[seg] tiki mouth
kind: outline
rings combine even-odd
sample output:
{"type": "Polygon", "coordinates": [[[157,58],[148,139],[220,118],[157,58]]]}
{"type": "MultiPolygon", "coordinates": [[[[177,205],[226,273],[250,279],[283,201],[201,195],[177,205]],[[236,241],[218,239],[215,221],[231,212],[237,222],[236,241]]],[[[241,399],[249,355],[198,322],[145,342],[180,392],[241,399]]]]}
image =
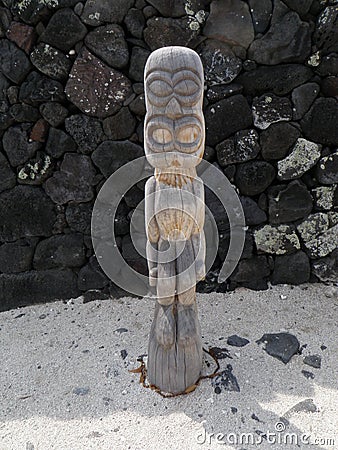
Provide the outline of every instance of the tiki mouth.
{"type": "Polygon", "coordinates": [[[175,167],[181,167],[181,165],[178,160],[177,161],[176,159],[172,161],[171,165],[175,167]]]}

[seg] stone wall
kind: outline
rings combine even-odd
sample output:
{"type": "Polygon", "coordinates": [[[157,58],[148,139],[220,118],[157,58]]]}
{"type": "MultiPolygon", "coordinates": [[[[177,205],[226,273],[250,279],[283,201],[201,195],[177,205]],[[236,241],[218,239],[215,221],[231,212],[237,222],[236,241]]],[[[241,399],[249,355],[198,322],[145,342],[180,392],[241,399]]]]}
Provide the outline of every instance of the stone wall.
{"type": "MultiPolygon", "coordinates": [[[[237,269],[226,283],[217,286],[216,277],[229,242],[229,229],[226,214],[208,191],[207,204],[214,214],[220,231],[220,245],[217,259],[205,282],[198,284],[201,291],[226,290],[241,286],[264,290],[268,282],[297,284],[310,281],[337,281],[337,172],[338,117],[337,94],[338,50],[337,25],[338,5],[336,0],[86,0],[1,0],[0,8],[0,309],[86,293],[89,300],[96,289],[104,295],[121,293],[102,272],[93,254],[90,233],[91,212],[96,195],[106,178],[124,163],[142,155],[144,105],[143,68],[150,51],[165,45],[180,45],[192,47],[200,54],[205,70],[205,114],[207,133],[205,158],[219,167],[236,187],[242,202],[248,226],[245,248],[237,269]]],[[[142,184],[138,184],[122,200],[115,225],[121,252],[133,267],[146,273],[146,263],[133,249],[129,235],[130,214],[144,195],[142,184]]]]}

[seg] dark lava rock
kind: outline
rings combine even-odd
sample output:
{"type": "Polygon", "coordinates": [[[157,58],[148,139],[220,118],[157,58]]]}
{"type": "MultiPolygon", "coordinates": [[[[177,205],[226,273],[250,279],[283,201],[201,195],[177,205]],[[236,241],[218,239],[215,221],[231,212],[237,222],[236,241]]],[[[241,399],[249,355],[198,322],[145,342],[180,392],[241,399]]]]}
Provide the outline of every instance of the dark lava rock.
{"type": "Polygon", "coordinates": [[[14,241],[23,237],[34,236],[50,236],[56,219],[55,206],[46,195],[41,188],[29,186],[17,186],[12,189],[4,192],[0,194],[0,242],[7,241],[14,241]]]}
{"type": "Polygon", "coordinates": [[[48,137],[46,145],[46,152],[54,158],[58,158],[62,156],[65,152],[76,152],[77,146],[75,142],[68,134],[63,131],[59,129],[54,128],[50,128],[48,137]]]}
{"type": "Polygon", "coordinates": [[[338,29],[337,25],[338,21],[338,9],[336,4],[331,6],[327,6],[320,15],[317,22],[316,29],[314,36],[314,40],[320,50],[321,49],[324,54],[327,54],[333,52],[338,52],[338,29]]]}
{"type": "Polygon", "coordinates": [[[35,122],[39,120],[40,116],[38,109],[33,107],[33,106],[25,104],[24,104],[17,103],[10,107],[10,114],[14,119],[17,122],[21,123],[26,122],[31,122],[29,121],[35,122]]]}
{"type": "Polygon", "coordinates": [[[23,238],[19,240],[11,243],[6,243],[0,246],[0,272],[7,273],[15,273],[24,272],[31,269],[32,260],[37,242],[37,238],[23,238]]]}
{"type": "Polygon", "coordinates": [[[41,147],[41,143],[34,142],[29,139],[32,124],[28,123],[23,124],[11,127],[4,133],[3,140],[3,147],[12,166],[17,166],[24,163],[35,154],[37,150],[41,147]]]}
{"type": "Polygon", "coordinates": [[[313,2],[313,0],[284,0],[283,2],[291,9],[297,12],[300,16],[306,15],[309,11],[313,2]]]}
{"type": "Polygon", "coordinates": [[[51,78],[59,81],[63,81],[67,79],[69,71],[70,71],[72,64],[71,60],[59,50],[49,45],[50,44],[40,43],[33,51],[30,56],[32,64],[41,72],[51,78]]]}
{"type": "Polygon", "coordinates": [[[312,197],[304,184],[297,180],[294,180],[286,186],[284,185],[274,186],[269,189],[269,213],[270,223],[275,224],[292,222],[305,217],[312,211],[312,197]]]}
{"type": "Polygon", "coordinates": [[[11,188],[15,186],[16,182],[16,179],[15,175],[8,162],[4,155],[0,152],[0,192],[11,188]]]}
{"type": "Polygon", "coordinates": [[[301,134],[299,130],[295,127],[288,123],[281,122],[281,123],[272,124],[265,130],[260,134],[261,151],[263,158],[269,160],[276,160],[281,159],[285,157],[296,142],[301,134]]]}
{"type": "Polygon", "coordinates": [[[128,64],[129,58],[129,54],[127,42],[125,41],[123,28],[121,26],[114,24],[110,24],[105,26],[99,27],[88,33],[85,39],[85,44],[96,56],[100,58],[111,67],[119,69],[124,67],[128,64]]]}
{"type": "Polygon", "coordinates": [[[243,209],[245,215],[245,219],[246,225],[258,225],[266,221],[267,220],[267,216],[265,212],[261,209],[255,201],[249,197],[245,197],[241,196],[240,198],[243,209]]]}
{"type": "Polygon", "coordinates": [[[325,97],[338,97],[338,77],[331,76],[326,78],[321,81],[321,91],[325,97]]]}
{"type": "Polygon", "coordinates": [[[252,114],[247,101],[243,95],[236,95],[235,96],[222,100],[212,105],[207,107],[205,114],[206,128],[206,144],[212,146],[220,142],[236,132],[251,126],[252,122],[252,114]]]}
{"type": "Polygon", "coordinates": [[[114,0],[113,2],[110,0],[92,0],[86,2],[83,12],[81,16],[82,21],[87,24],[93,26],[97,26],[102,24],[106,22],[111,23],[121,23],[129,9],[133,6],[135,0],[114,0]]]}
{"type": "Polygon", "coordinates": [[[256,33],[264,33],[268,26],[272,15],[272,0],[248,0],[249,6],[252,17],[253,25],[256,33]]]}
{"type": "Polygon", "coordinates": [[[244,162],[255,158],[258,154],[260,150],[259,141],[259,135],[255,130],[251,129],[252,130],[245,130],[237,132],[234,139],[228,139],[216,145],[217,159],[221,166],[225,166],[231,164],[240,162],[244,162]]]}
{"type": "Polygon", "coordinates": [[[197,35],[197,31],[189,27],[190,22],[187,17],[176,19],[170,18],[157,17],[148,19],[147,26],[144,31],[144,39],[148,46],[152,50],[167,46],[188,46],[189,42],[197,35]]]}
{"type": "Polygon", "coordinates": [[[25,51],[26,54],[29,54],[35,42],[36,38],[36,33],[34,28],[25,24],[18,22],[13,21],[8,29],[6,34],[7,38],[16,44],[20,48],[25,51]]]}
{"type": "Polygon", "coordinates": [[[310,379],[314,379],[315,377],[315,375],[311,372],[304,370],[301,371],[301,373],[306,377],[304,378],[310,379]]]}
{"type": "Polygon", "coordinates": [[[28,76],[23,84],[21,85],[19,95],[19,100],[26,103],[30,104],[34,106],[47,102],[52,101],[61,101],[61,102],[65,99],[63,85],[59,82],[55,80],[52,80],[36,72],[31,72],[28,76]]]}
{"type": "Polygon", "coordinates": [[[338,183],[338,150],[333,153],[320,159],[317,165],[316,173],[316,177],[319,183],[326,185],[331,184],[338,183]]]}
{"type": "Polygon", "coordinates": [[[241,336],[236,335],[232,335],[227,338],[227,344],[231,346],[239,347],[243,347],[249,343],[250,342],[248,339],[240,337],[241,336]]]}
{"type": "Polygon", "coordinates": [[[56,127],[62,124],[67,116],[68,114],[68,110],[63,106],[59,103],[55,102],[48,102],[46,103],[41,105],[39,109],[42,116],[52,127],[56,127]]]}
{"type": "Polygon", "coordinates": [[[265,278],[270,275],[270,267],[266,256],[261,255],[248,259],[240,260],[238,265],[233,273],[230,277],[232,281],[248,288],[256,290],[267,289],[267,283],[265,278]]]}
{"type": "Polygon", "coordinates": [[[83,267],[79,272],[78,279],[78,288],[82,291],[86,291],[92,289],[101,289],[109,284],[109,278],[105,275],[95,257],[91,257],[88,264],[83,267]]]}
{"type": "Polygon", "coordinates": [[[94,163],[101,171],[103,175],[107,178],[120,167],[126,163],[136,158],[143,156],[143,148],[129,141],[105,141],[92,153],[92,159],[94,163]]]}
{"type": "Polygon", "coordinates": [[[226,369],[221,372],[220,373],[220,374],[213,378],[211,383],[215,390],[215,393],[221,393],[222,390],[227,391],[240,392],[240,388],[238,382],[236,378],[232,373],[233,369],[231,365],[229,364],[228,364],[226,369]]]}
{"type": "Polygon", "coordinates": [[[83,295],[83,304],[84,304],[97,300],[106,300],[110,298],[109,294],[102,292],[101,291],[96,289],[86,291],[83,295]]]}
{"type": "Polygon", "coordinates": [[[51,269],[59,267],[61,268],[74,267],[80,267],[86,262],[84,245],[83,240],[83,236],[80,234],[66,234],[64,235],[59,235],[50,237],[39,242],[36,248],[33,263],[34,269],[51,269]]]}
{"type": "Polygon", "coordinates": [[[41,20],[46,18],[49,13],[47,5],[39,0],[32,0],[24,2],[14,2],[12,1],[8,2],[9,5],[13,14],[18,16],[22,20],[27,23],[32,24],[37,24],[41,20]]]}
{"type": "Polygon", "coordinates": [[[135,248],[131,239],[129,235],[124,235],[122,241],[122,255],[130,267],[131,267],[136,271],[144,275],[148,275],[148,269],[147,260],[141,256],[135,248]]]}
{"type": "Polygon", "coordinates": [[[333,98],[318,98],[313,105],[307,114],[306,114],[301,122],[302,129],[305,136],[308,139],[318,143],[332,145],[338,145],[338,129],[337,125],[338,121],[338,102],[333,98]]]}
{"type": "Polygon", "coordinates": [[[0,310],[3,311],[17,307],[72,297],[76,297],[80,294],[76,284],[76,276],[71,269],[54,269],[52,270],[47,270],[31,271],[18,274],[12,274],[0,275],[0,290],[2,293],[2,301],[0,304],[0,310]]]}
{"type": "Polygon", "coordinates": [[[331,255],[323,258],[318,259],[312,262],[312,272],[320,281],[327,282],[331,282],[336,283],[338,278],[338,251],[334,251],[331,255]]]}
{"type": "Polygon", "coordinates": [[[128,354],[127,350],[124,349],[120,351],[121,357],[124,361],[125,359],[126,358],[128,354]]]}
{"type": "Polygon", "coordinates": [[[54,202],[58,204],[63,204],[72,201],[79,203],[89,201],[94,197],[93,187],[96,172],[91,162],[91,159],[87,156],[74,153],[66,153],[60,167],[60,171],[55,172],[53,176],[44,183],[44,189],[54,202]]]}
{"type": "Polygon", "coordinates": [[[294,106],[293,115],[293,120],[300,120],[309,109],[319,93],[320,89],[319,85],[316,83],[308,83],[294,89],[292,93],[292,101],[294,106]]]}
{"type": "Polygon", "coordinates": [[[303,65],[295,64],[283,64],[271,67],[267,66],[260,67],[255,70],[245,72],[237,77],[236,82],[244,86],[244,93],[250,95],[257,95],[269,92],[279,95],[284,95],[292,91],[296,87],[308,81],[313,75],[311,69],[303,65]]]}
{"type": "Polygon", "coordinates": [[[206,94],[206,97],[210,103],[214,103],[225,98],[229,97],[233,95],[241,94],[243,90],[243,88],[240,84],[234,83],[230,83],[232,84],[224,85],[214,85],[209,87],[206,94]]]}
{"type": "Polygon", "coordinates": [[[73,115],[65,120],[65,126],[66,130],[71,136],[78,145],[78,149],[81,153],[86,154],[90,153],[102,142],[103,136],[103,132],[101,122],[95,118],[89,117],[83,114],[76,114],[78,115],[73,115]]]}
{"type": "Polygon", "coordinates": [[[0,37],[3,38],[6,34],[6,33],[9,28],[11,24],[12,18],[12,16],[10,12],[7,8],[1,7],[0,8],[0,37]]]}
{"type": "Polygon", "coordinates": [[[242,194],[247,195],[256,195],[264,191],[271,183],[275,177],[275,170],[273,166],[267,162],[263,161],[250,161],[239,165],[237,169],[235,178],[237,187],[239,188],[242,194]]]}
{"type": "Polygon", "coordinates": [[[260,64],[274,65],[285,63],[305,62],[311,51],[311,33],[309,23],[301,21],[297,13],[289,11],[283,16],[275,20],[275,10],[272,19],[272,24],[268,32],[261,38],[254,41],[251,45],[248,51],[248,57],[260,64]]]}
{"type": "Polygon", "coordinates": [[[53,14],[45,30],[40,37],[41,41],[61,50],[67,52],[73,48],[75,44],[83,39],[87,33],[87,29],[76,14],[69,7],[58,11],[53,14]]]}
{"type": "Polygon", "coordinates": [[[335,76],[338,72],[338,55],[334,53],[331,54],[327,56],[323,56],[320,62],[319,66],[317,66],[315,70],[317,74],[323,77],[328,76],[335,76]]]}
{"type": "Polygon", "coordinates": [[[89,235],[91,230],[91,220],[93,205],[90,203],[82,203],[78,204],[74,203],[70,203],[67,207],[66,212],[66,219],[69,226],[72,230],[84,234],[89,235]]]}
{"type": "Polygon", "coordinates": [[[303,362],[308,365],[315,368],[321,368],[321,356],[319,355],[308,355],[304,357],[303,362]]]}
{"type": "Polygon", "coordinates": [[[228,358],[232,358],[227,348],[211,347],[210,349],[209,347],[209,352],[212,356],[218,360],[228,358]]]}
{"type": "Polygon", "coordinates": [[[128,107],[123,107],[118,113],[105,119],[103,123],[103,127],[104,131],[108,138],[115,140],[120,140],[129,138],[133,134],[136,124],[136,120],[130,112],[128,107]]]}
{"type": "Polygon", "coordinates": [[[147,60],[150,54],[149,50],[139,47],[135,46],[137,47],[133,47],[131,55],[129,71],[129,77],[134,80],[136,81],[143,82],[144,74],[144,68],[147,60]]]}
{"type": "Polygon", "coordinates": [[[135,8],[131,8],[128,12],[124,20],[124,22],[130,34],[136,38],[141,39],[142,39],[144,26],[145,26],[145,19],[143,13],[139,9],[135,8]]]}
{"type": "Polygon", "coordinates": [[[119,110],[124,100],[128,97],[131,87],[129,80],[121,73],[109,67],[91,53],[84,47],[81,51],[76,60],[69,75],[69,79],[66,85],[65,91],[69,100],[73,103],[83,112],[91,116],[103,118],[108,116],[119,110]]]}
{"type": "Polygon", "coordinates": [[[251,17],[248,6],[246,3],[233,0],[225,0],[221,2],[212,2],[210,6],[210,13],[203,30],[203,34],[209,38],[217,39],[235,46],[240,46],[247,49],[253,40],[254,38],[254,30],[251,17]]]}
{"type": "Polygon", "coordinates": [[[270,355],[280,360],[285,364],[289,362],[293,355],[297,354],[299,350],[300,345],[298,340],[293,334],[283,332],[281,333],[264,334],[260,339],[256,341],[258,345],[259,344],[265,344],[264,350],[270,355]]]}
{"type": "Polygon", "coordinates": [[[272,284],[288,284],[297,285],[308,282],[310,278],[310,264],[308,256],[302,251],[295,252],[296,253],[288,255],[279,255],[275,257],[274,269],[272,273],[271,280],[272,284]]]}
{"type": "Polygon", "coordinates": [[[37,152],[36,156],[25,163],[18,173],[18,182],[22,184],[39,185],[43,183],[51,174],[53,169],[53,165],[50,156],[43,152],[37,152]]]}
{"type": "Polygon", "coordinates": [[[145,115],[146,113],[145,101],[145,97],[144,94],[141,94],[135,98],[128,106],[130,111],[137,116],[141,117],[145,115]]]}
{"type": "Polygon", "coordinates": [[[21,83],[27,75],[31,69],[31,65],[29,60],[27,56],[24,51],[20,49],[12,42],[6,39],[0,39],[0,70],[8,79],[17,84],[21,83]]]}
{"type": "MultiPolygon", "coordinates": [[[[218,254],[219,257],[222,262],[224,261],[228,253],[230,241],[230,232],[229,231],[221,233],[219,237],[218,254]]],[[[246,231],[245,238],[244,247],[240,259],[248,259],[253,257],[253,237],[250,231],[246,231]]]]}
{"type": "Polygon", "coordinates": [[[284,121],[288,121],[292,119],[292,109],[290,100],[288,98],[275,96],[274,94],[267,94],[253,100],[252,111],[253,111],[254,123],[256,127],[263,130],[269,127],[273,123],[284,121]]]}
{"type": "Polygon", "coordinates": [[[200,55],[204,69],[205,79],[208,85],[221,84],[229,83],[235,79],[242,69],[242,61],[236,56],[228,45],[222,42],[211,39],[206,39],[198,48],[198,54],[200,55]]]}

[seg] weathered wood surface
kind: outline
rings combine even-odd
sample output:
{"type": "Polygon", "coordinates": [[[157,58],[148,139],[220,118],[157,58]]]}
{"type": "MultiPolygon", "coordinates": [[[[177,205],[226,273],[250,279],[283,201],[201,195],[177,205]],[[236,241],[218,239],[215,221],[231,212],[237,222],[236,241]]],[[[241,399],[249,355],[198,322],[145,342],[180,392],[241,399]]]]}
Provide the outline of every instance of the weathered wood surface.
{"type": "Polygon", "coordinates": [[[155,169],[154,177],[150,178],[146,185],[145,211],[147,239],[147,253],[150,285],[155,287],[157,295],[157,304],[149,338],[147,375],[149,382],[164,392],[177,393],[183,392],[196,383],[201,374],[202,364],[202,348],[200,326],[197,313],[195,289],[196,283],[205,277],[204,200],[204,190],[203,183],[196,173],[196,167],[204,153],[205,129],[202,109],[204,76],[202,65],[198,55],[193,50],[183,47],[166,47],[154,51],[148,59],[145,70],[145,92],[147,113],[145,120],[145,152],[148,160],[155,169]]]}

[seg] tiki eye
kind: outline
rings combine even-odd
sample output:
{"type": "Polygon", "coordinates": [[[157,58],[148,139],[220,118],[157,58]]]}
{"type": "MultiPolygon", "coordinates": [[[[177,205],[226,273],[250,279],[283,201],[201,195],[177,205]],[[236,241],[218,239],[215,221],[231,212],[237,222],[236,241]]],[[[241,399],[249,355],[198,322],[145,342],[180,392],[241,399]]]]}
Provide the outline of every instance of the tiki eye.
{"type": "Polygon", "coordinates": [[[177,139],[180,143],[185,144],[191,144],[195,142],[200,136],[200,132],[199,128],[195,126],[191,126],[187,125],[187,126],[181,128],[177,133],[177,139]]]}
{"type": "Polygon", "coordinates": [[[149,84],[149,88],[152,93],[157,96],[161,97],[165,97],[169,96],[172,92],[173,91],[172,86],[165,81],[160,79],[155,79],[149,84]]]}
{"type": "Polygon", "coordinates": [[[170,132],[166,129],[162,128],[158,128],[153,131],[152,136],[155,142],[161,144],[166,144],[172,141],[172,136],[170,132]]]}
{"type": "Polygon", "coordinates": [[[196,93],[200,89],[197,83],[190,79],[186,79],[188,80],[183,80],[177,83],[174,87],[175,93],[176,93],[183,96],[190,96],[196,93]]]}

